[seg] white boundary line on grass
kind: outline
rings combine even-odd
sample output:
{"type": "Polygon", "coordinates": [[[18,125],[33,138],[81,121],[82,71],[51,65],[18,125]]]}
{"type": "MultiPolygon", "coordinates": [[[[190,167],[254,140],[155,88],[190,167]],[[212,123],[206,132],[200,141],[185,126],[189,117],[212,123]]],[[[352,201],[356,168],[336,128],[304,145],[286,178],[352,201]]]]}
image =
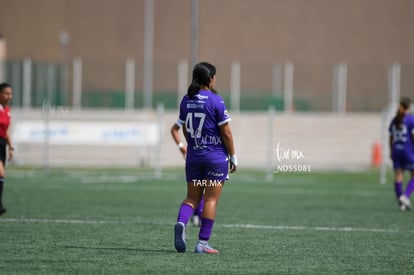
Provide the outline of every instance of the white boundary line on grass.
{"type": "MultiPolygon", "coordinates": [[[[315,231],[348,232],[355,232],[378,233],[414,233],[414,230],[383,229],[379,228],[365,228],[343,227],[318,227],[296,226],[272,225],[265,225],[243,224],[216,224],[217,227],[233,228],[252,229],[266,229],[281,230],[304,231],[315,231]]],[[[7,223],[40,223],[63,224],[116,224],[121,224],[132,225],[136,224],[151,225],[158,225],[167,226],[173,224],[165,223],[141,223],[137,221],[116,221],[94,220],[83,220],[61,219],[47,219],[25,218],[9,218],[1,219],[0,217],[0,222],[7,223]]]]}

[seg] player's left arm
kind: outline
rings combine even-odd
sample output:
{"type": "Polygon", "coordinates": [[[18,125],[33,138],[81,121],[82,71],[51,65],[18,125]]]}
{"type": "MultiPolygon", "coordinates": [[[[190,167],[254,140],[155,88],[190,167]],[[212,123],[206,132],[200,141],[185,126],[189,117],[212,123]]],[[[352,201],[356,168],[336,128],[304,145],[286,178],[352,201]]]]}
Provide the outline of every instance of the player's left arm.
{"type": "MultiPolygon", "coordinates": [[[[412,142],[414,143],[414,115],[410,114],[409,113],[410,117],[410,118],[409,122],[410,121],[408,129],[409,137],[410,137],[412,142]]],[[[413,153],[414,155],[414,152],[413,153]]]]}
{"type": "Polygon", "coordinates": [[[393,121],[392,121],[389,126],[388,129],[389,137],[388,141],[389,151],[389,156],[391,160],[392,157],[392,145],[394,141],[393,138],[393,130],[392,132],[393,121]]]}
{"type": "Polygon", "coordinates": [[[238,163],[231,129],[229,125],[229,122],[231,119],[229,115],[223,99],[220,97],[218,97],[218,102],[216,102],[216,106],[215,113],[218,124],[221,137],[228,153],[230,157],[230,173],[236,172],[237,170],[238,163]]]}
{"type": "Polygon", "coordinates": [[[14,147],[12,145],[10,136],[9,131],[7,131],[6,138],[7,143],[9,151],[8,149],[8,159],[9,161],[13,159],[14,151],[14,147]]]}
{"type": "Polygon", "coordinates": [[[237,164],[238,166],[237,160],[233,138],[232,132],[228,122],[226,122],[226,123],[219,126],[220,134],[222,138],[224,144],[230,157],[230,173],[236,172],[237,170],[237,164]]]}
{"type": "Polygon", "coordinates": [[[411,139],[414,144],[414,123],[411,131],[411,139]]]}

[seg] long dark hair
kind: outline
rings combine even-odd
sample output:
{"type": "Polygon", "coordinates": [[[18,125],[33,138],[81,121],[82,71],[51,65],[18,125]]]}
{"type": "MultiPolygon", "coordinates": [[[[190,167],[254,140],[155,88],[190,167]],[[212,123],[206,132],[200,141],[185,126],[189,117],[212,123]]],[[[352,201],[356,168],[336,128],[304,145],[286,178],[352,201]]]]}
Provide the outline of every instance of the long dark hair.
{"type": "Polygon", "coordinates": [[[192,81],[188,89],[187,94],[188,96],[192,97],[196,95],[200,89],[201,86],[209,86],[211,79],[215,76],[216,72],[216,67],[211,64],[206,62],[202,62],[195,65],[192,74],[192,81]]]}
{"type": "Polygon", "coordinates": [[[406,97],[402,97],[400,101],[400,107],[397,111],[395,118],[395,124],[398,130],[401,130],[402,125],[406,110],[407,110],[410,108],[411,102],[410,98],[406,97]]]}

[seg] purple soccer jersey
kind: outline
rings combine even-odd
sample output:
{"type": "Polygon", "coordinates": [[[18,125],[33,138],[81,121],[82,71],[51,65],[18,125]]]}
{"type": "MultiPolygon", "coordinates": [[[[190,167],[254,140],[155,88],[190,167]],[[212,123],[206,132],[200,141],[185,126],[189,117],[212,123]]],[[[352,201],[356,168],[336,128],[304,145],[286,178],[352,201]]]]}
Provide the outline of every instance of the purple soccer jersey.
{"type": "Polygon", "coordinates": [[[413,138],[414,130],[414,115],[409,114],[404,117],[403,122],[400,129],[397,128],[394,118],[389,127],[389,132],[392,137],[393,141],[391,149],[392,150],[391,154],[393,162],[394,169],[399,168],[410,170],[414,170],[414,142],[413,138]]]}
{"type": "Polygon", "coordinates": [[[193,163],[221,163],[227,160],[228,154],[220,134],[219,127],[231,120],[226,108],[224,101],[219,95],[215,94],[208,90],[200,90],[198,94],[192,97],[184,96],[181,102],[179,117],[177,121],[178,126],[184,125],[187,135],[187,154],[186,161],[193,163]]]}

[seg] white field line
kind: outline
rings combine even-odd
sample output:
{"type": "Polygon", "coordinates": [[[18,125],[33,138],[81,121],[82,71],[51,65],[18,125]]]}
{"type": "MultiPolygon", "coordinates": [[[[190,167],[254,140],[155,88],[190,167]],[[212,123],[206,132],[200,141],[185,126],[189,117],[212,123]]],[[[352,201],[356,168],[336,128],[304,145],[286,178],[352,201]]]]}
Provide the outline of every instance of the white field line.
{"type": "MultiPolygon", "coordinates": [[[[275,225],[265,225],[243,224],[216,224],[217,227],[231,228],[252,229],[264,229],[288,231],[316,231],[345,232],[380,233],[414,233],[414,230],[385,229],[381,228],[366,228],[344,227],[319,227],[297,226],[275,225]]],[[[9,218],[1,219],[0,217],[0,223],[39,223],[62,224],[90,224],[97,225],[101,224],[126,225],[135,225],[133,224],[142,225],[154,225],[169,226],[172,224],[166,223],[149,223],[134,221],[117,221],[95,220],[83,220],[61,219],[47,219],[25,218],[9,218]]]]}
{"type": "MultiPolygon", "coordinates": [[[[318,227],[296,226],[272,225],[264,225],[242,224],[222,224],[217,226],[229,228],[235,228],[258,229],[269,229],[280,230],[313,231],[326,231],[349,232],[357,232],[380,233],[397,233],[408,232],[396,229],[392,229],[370,228],[365,228],[343,227],[318,227]]],[[[414,231],[407,231],[410,232],[414,232],[414,231]]]]}

